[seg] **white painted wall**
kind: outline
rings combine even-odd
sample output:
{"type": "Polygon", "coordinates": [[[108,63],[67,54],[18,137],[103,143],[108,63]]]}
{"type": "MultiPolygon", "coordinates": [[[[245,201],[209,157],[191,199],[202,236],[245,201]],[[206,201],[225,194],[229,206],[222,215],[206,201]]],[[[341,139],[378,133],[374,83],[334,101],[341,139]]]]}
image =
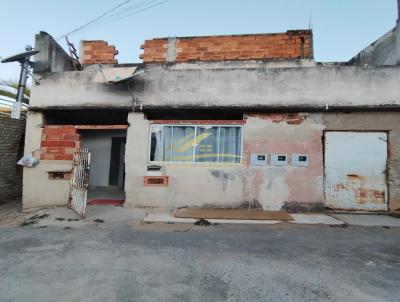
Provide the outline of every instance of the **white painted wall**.
{"type": "Polygon", "coordinates": [[[111,153],[112,137],[126,137],[126,133],[122,131],[101,131],[95,130],[93,131],[81,131],[82,139],[82,147],[87,147],[91,152],[91,158],[89,178],[89,186],[108,186],[109,184],[110,159],[111,153]]]}

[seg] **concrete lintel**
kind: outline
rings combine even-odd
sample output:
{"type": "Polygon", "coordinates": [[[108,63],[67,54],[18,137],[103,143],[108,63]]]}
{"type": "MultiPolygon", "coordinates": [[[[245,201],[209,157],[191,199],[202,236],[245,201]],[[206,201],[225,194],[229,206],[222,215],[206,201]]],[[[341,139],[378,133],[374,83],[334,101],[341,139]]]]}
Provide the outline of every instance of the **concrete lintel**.
{"type": "Polygon", "coordinates": [[[130,126],[128,125],[78,125],[74,127],[79,130],[115,130],[119,129],[124,130],[128,128],[130,126]]]}
{"type": "Polygon", "coordinates": [[[400,110],[400,100],[398,104],[390,104],[370,105],[364,106],[348,105],[350,106],[342,105],[327,106],[309,105],[306,104],[293,106],[285,106],[261,105],[244,107],[246,106],[210,106],[205,104],[189,105],[142,105],[142,106],[133,108],[133,112],[143,112],[155,110],[189,110],[193,109],[202,110],[222,110],[226,109],[239,111],[276,112],[329,112],[352,111],[387,111],[400,110]]]}
{"type": "Polygon", "coordinates": [[[115,106],[109,105],[103,105],[105,106],[99,105],[91,106],[86,105],[76,106],[61,106],[57,105],[55,106],[35,106],[29,107],[30,112],[31,111],[38,112],[43,112],[55,110],[77,110],[90,109],[92,110],[101,109],[120,110],[133,111],[133,106],[123,106],[113,105],[115,106]]]}
{"type": "Polygon", "coordinates": [[[228,109],[234,111],[283,112],[324,112],[359,111],[387,111],[400,110],[400,100],[398,104],[385,104],[360,106],[352,105],[348,106],[342,105],[326,106],[310,105],[282,106],[265,105],[249,106],[248,107],[242,106],[226,105],[228,106],[210,106],[205,104],[187,105],[153,105],[129,106],[81,106],[33,106],[29,108],[30,111],[39,112],[43,112],[55,110],[78,110],[89,109],[93,110],[97,109],[126,110],[130,112],[143,112],[157,110],[190,110],[194,109],[199,110],[224,110],[228,109]]]}

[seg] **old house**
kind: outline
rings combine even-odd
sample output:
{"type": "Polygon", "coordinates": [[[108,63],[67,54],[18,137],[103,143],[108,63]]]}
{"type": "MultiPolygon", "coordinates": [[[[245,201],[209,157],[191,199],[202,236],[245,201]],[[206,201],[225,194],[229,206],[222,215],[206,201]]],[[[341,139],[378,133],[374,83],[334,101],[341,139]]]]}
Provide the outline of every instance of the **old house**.
{"type": "Polygon", "coordinates": [[[311,210],[323,208],[376,211],[395,211],[400,209],[400,67],[400,29],[396,27],[348,62],[320,63],[313,60],[313,38],[311,30],[294,30],[283,33],[215,36],[160,38],[144,41],[141,64],[117,64],[115,47],[104,41],[82,41],[80,47],[80,66],[73,63],[70,57],[49,34],[41,32],[36,37],[35,73],[41,85],[33,86],[27,123],[25,153],[32,153],[41,160],[37,167],[24,169],[23,206],[65,205],[69,199],[73,153],[80,147],[88,148],[91,154],[87,199],[107,199],[124,200],[127,207],[157,207],[171,209],[184,206],[207,207],[256,207],[268,210],[295,209],[311,210]]]}

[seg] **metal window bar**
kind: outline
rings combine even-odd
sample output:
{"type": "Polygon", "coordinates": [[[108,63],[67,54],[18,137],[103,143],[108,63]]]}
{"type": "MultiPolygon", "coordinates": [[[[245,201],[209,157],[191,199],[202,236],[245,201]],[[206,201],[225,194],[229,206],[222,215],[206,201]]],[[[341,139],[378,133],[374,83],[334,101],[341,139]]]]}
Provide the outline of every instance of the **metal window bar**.
{"type": "Polygon", "coordinates": [[[218,126],[218,130],[217,143],[217,163],[221,162],[220,161],[220,138],[221,126],[218,126]]]}
{"type": "Polygon", "coordinates": [[[196,155],[196,149],[198,144],[197,143],[197,130],[198,126],[195,126],[194,129],[194,144],[192,145],[193,149],[192,156],[192,163],[196,162],[195,161],[196,155]]]}

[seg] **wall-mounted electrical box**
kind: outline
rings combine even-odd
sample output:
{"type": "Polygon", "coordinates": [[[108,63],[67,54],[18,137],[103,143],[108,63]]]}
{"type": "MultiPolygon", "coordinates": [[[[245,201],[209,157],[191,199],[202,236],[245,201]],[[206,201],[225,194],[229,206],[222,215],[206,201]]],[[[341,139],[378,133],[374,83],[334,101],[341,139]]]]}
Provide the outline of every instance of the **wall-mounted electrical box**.
{"type": "Polygon", "coordinates": [[[306,154],[292,154],[292,165],[295,166],[305,167],[309,166],[309,156],[306,154]]]}
{"type": "Polygon", "coordinates": [[[284,166],[288,165],[288,158],[287,154],[272,154],[271,157],[271,165],[276,166],[284,166]]]}
{"type": "Polygon", "coordinates": [[[162,166],[156,165],[148,165],[147,167],[147,171],[146,175],[149,176],[161,176],[163,175],[162,166]]]}
{"type": "Polygon", "coordinates": [[[263,166],[267,165],[268,155],[266,154],[251,154],[250,159],[251,165],[254,166],[263,166]]]}

